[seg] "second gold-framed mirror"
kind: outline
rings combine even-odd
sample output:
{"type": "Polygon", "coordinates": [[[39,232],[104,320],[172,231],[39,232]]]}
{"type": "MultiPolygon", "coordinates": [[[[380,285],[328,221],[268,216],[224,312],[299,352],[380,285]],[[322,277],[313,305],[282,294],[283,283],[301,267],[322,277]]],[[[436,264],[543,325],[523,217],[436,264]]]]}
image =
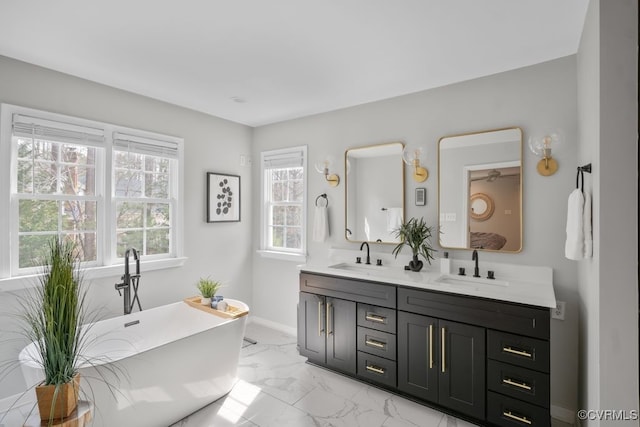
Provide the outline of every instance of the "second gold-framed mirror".
{"type": "Polygon", "coordinates": [[[438,204],[439,208],[440,244],[443,248],[462,249],[479,249],[506,252],[519,252],[522,248],[522,130],[516,127],[442,137],[438,144],[439,181],[438,204]]]}

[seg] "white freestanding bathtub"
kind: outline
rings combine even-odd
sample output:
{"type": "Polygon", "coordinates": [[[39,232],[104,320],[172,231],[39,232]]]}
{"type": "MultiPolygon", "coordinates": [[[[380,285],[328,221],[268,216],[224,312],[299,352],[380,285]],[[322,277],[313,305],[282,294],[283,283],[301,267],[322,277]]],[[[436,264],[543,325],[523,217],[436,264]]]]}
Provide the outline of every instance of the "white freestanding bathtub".
{"type": "MultiPolygon", "coordinates": [[[[90,362],[81,367],[81,398],[95,402],[93,426],[120,427],[168,426],[228,393],[236,382],[237,369],[247,316],[231,319],[225,319],[180,302],[94,323],[89,328],[89,344],[83,353],[90,362]],[[106,383],[110,384],[115,388],[111,392],[106,383]],[[121,378],[115,379],[114,372],[121,378]]],[[[20,360],[22,371],[28,386],[37,384],[44,379],[41,368],[34,360],[34,345],[30,344],[21,351],[20,360]]],[[[224,299],[238,308],[248,310],[248,305],[236,300],[224,299]]]]}

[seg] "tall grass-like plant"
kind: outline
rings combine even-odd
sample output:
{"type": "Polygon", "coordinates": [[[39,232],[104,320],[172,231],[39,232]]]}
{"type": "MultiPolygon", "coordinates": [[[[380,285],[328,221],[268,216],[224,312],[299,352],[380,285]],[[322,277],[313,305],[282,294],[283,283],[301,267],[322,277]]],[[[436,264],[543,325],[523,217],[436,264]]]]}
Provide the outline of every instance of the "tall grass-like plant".
{"type": "Polygon", "coordinates": [[[84,333],[81,328],[85,315],[83,310],[86,293],[82,288],[82,278],[74,242],[52,239],[49,243],[43,262],[43,272],[39,279],[39,285],[34,292],[34,298],[30,298],[25,304],[23,313],[27,326],[27,334],[35,344],[41,359],[45,378],[44,385],[58,385],[70,382],[77,373],[83,342],[84,333]]]}
{"type": "MultiPolygon", "coordinates": [[[[49,426],[54,421],[53,412],[58,399],[62,400],[61,391],[66,384],[72,383],[75,395],[80,394],[78,373],[81,366],[94,368],[90,378],[104,383],[113,396],[118,392],[117,385],[121,377],[129,377],[118,363],[113,363],[108,357],[100,356],[88,357],[87,348],[98,343],[99,337],[90,334],[91,326],[97,319],[97,311],[88,313],[86,300],[87,290],[85,286],[76,244],[72,241],[52,238],[44,249],[44,254],[39,261],[42,269],[35,287],[27,290],[24,296],[20,297],[17,318],[22,325],[21,335],[35,345],[35,354],[31,354],[33,361],[43,370],[44,380],[40,385],[28,384],[29,389],[23,393],[9,410],[29,391],[40,386],[55,386],[51,414],[40,414],[44,420],[49,415],[49,426]]],[[[93,391],[89,383],[89,394],[81,393],[92,400],[93,391]]],[[[0,425],[5,417],[0,416],[0,425]]]]}

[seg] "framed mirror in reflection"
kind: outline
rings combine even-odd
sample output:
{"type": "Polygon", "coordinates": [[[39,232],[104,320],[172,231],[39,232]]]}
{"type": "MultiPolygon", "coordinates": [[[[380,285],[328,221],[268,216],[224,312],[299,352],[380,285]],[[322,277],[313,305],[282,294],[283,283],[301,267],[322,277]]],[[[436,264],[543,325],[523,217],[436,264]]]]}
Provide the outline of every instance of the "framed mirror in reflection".
{"type": "Polygon", "coordinates": [[[522,132],[520,128],[515,127],[460,135],[447,136],[440,139],[438,148],[439,162],[439,205],[440,245],[445,248],[460,249],[479,249],[506,252],[519,252],[522,248],[522,132]]]}
{"type": "Polygon", "coordinates": [[[404,218],[404,164],[402,159],[403,143],[399,142],[382,144],[348,149],[345,153],[346,182],[345,187],[345,237],[348,241],[357,242],[367,241],[385,243],[399,243],[394,230],[400,226],[404,218]]]}

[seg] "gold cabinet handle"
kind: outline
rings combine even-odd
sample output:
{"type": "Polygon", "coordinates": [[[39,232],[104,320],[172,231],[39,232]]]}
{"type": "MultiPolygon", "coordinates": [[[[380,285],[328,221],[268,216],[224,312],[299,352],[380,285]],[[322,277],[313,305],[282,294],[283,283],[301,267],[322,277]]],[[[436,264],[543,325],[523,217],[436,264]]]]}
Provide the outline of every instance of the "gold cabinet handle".
{"type": "Polygon", "coordinates": [[[365,345],[369,346],[383,349],[386,347],[386,343],[371,339],[367,339],[365,342],[365,345]]]}
{"type": "Polygon", "coordinates": [[[446,352],[445,347],[446,340],[445,335],[446,335],[446,331],[444,327],[442,327],[441,330],[441,355],[442,359],[441,364],[441,373],[445,373],[446,370],[445,363],[446,352]]]}
{"type": "Polygon", "coordinates": [[[385,323],[386,319],[386,317],[373,314],[367,314],[365,317],[366,320],[379,323],[385,323]]]}
{"type": "Polygon", "coordinates": [[[331,303],[327,303],[326,306],[326,330],[327,336],[332,334],[333,333],[331,329],[330,328],[330,312],[332,305],[331,303]]]}
{"type": "Polygon", "coordinates": [[[530,358],[533,358],[532,353],[522,350],[513,349],[512,347],[508,346],[504,346],[502,350],[505,352],[522,356],[530,358]]]}
{"type": "Polygon", "coordinates": [[[321,320],[322,314],[322,302],[320,301],[318,301],[318,335],[321,336],[322,336],[322,318],[321,320]]]}
{"type": "Polygon", "coordinates": [[[429,327],[429,333],[428,331],[429,337],[429,369],[433,369],[433,324],[430,324],[429,327]]]}
{"type": "Polygon", "coordinates": [[[366,370],[379,374],[381,374],[381,375],[385,373],[385,369],[383,368],[371,365],[366,365],[366,370]]]}
{"type": "Polygon", "coordinates": [[[530,425],[532,424],[532,421],[522,416],[518,416],[511,413],[511,411],[503,411],[504,416],[517,421],[530,425]]]}
{"type": "Polygon", "coordinates": [[[521,388],[527,390],[532,390],[532,387],[527,384],[528,383],[523,382],[519,382],[509,378],[503,378],[502,382],[505,384],[521,388]]]}

